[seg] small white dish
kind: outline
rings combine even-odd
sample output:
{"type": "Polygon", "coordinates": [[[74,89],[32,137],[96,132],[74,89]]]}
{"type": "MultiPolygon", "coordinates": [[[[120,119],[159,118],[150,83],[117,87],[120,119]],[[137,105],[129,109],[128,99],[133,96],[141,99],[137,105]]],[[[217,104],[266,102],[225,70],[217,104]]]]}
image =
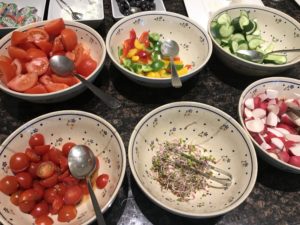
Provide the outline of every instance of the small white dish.
{"type": "Polygon", "coordinates": [[[300,6],[300,0],[295,0],[298,5],[300,6]]]}
{"type": "Polygon", "coordinates": [[[264,6],[262,5],[264,5],[261,0],[208,0],[210,1],[204,0],[184,0],[185,6],[189,17],[197,22],[203,27],[204,27],[206,31],[207,29],[208,22],[210,17],[213,13],[221,8],[238,3],[245,3],[264,6]]]}
{"type": "MultiPolygon", "coordinates": [[[[125,17],[120,11],[117,3],[116,0],[111,0],[112,14],[115,19],[120,19],[124,17],[125,17]]],[[[154,2],[156,5],[156,10],[154,11],[166,11],[166,9],[164,5],[163,0],[154,0],[154,2]]]]}
{"type": "MultiPolygon", "coordinates": [[[[81,22],[90,26],[94,28],[98,28],[101,23],[104,19],[104,17],[103,0],[64,0],[72,9],[75,12],[79,12],[83,14],[83,18],[80,20],[76,20],[77,22],[81,22]]],[[[69,12],[69,11],[62,9],[58,3],[57,0],[50,0],[48,10],[48,20],[58,18],[62,18],[65,20],[72,20],[72,18],[69,12]]],[[[65,7],[62,3],[61,6],[65,7]]]]}

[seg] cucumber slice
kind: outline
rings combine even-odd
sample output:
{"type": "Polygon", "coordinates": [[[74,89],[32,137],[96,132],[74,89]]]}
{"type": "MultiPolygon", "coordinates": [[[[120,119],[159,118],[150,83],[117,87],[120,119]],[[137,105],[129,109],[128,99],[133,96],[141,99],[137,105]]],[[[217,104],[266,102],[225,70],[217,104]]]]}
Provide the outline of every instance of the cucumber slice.
{"type": "Polygon", "coordinates": [[[239,21],[240,17],[237,17],[233,19],[231,23],[231,24],[234,28],[235,33],[241,32],[242,30],[239,24],[239,21]]]}
{"type": "Polygon", "coordinates": [[[245,41],[245,39],[244,35],[243,35],[240,33],[236,33],[232,35],[231,38],[232,41],[237,41],[238,42],[242,40],[245,41]]]}
{"type": "Polygon", "coordinates": [[[230,51],[233,53],[235,53],[238,49],[238,45],[239,47],[238,42],[234,41],[231,41],[229,44],[230,51]]]}
{"type": "Polygon", "coordinates": [[[255,39],[262,39],[258,36],[254,35],[246,35],[246,40],[249,42],[253,39],[257,38],[255,39]]]}
{"type": "Polygon", "coordinates": [[[239,25],[242,30],[246,29],[244,28],[248,26],[250,22],[249,18],[243,15],[241,15],[239,19],[239,25]]]}
{"type": "Polygon", "coordinates": [[[231,19],[229,15],[227,14],[229,13],[224,13],[220,15],[217,20],[217,23],[221,25],[228,24],[232,23],[231,22],[231,19]]]}
{"type": "Polygon", "coordinates": [[[254,33],[257,29],[257,23],[251,20],[250,21],[249,25],[244,28],[244,29],[246,33],[246,34],[250,34],[254,33]]]}
{"type": "Polygon", "coordinates": [[[287,63],[287,57],[285,55],[277,54],[270,54],[266,55],[266,56],[263,61],[265,63],[269,63],[278,64],[278,65],[287,63]]]}
{"type": "Polygon", "coordinates": [[[238,49],[236,50],[248,50],[248,45],[245,41],[244,43],[238,43],[239,45],[238,44],[238,49]]]}
{"type": "Polygon", "coordinates": [[[230,36],[232,33],[233,35],[234,29],[235,28],[231,25],[225,24],[221,26],[219,30],[219,33],[221,37],[226,38],[230,36]]]}
{"type": "Polygon", "coordinates": [[[225,46],[228,45],[231,40],[231,37],[227,37],[229,38],[222,38],[221,41],[221,45],[225,46]]]}
{"type": "Polygon", "coordinates": [[[265,42],[264,40],[256,38],[252,38],[254,39],[250,40],[248,44],[250,49],[255,49],[261,45],[261,44],[265,42]]]}
{"type": "Polygon", "coordinates": [[[231,54],[231,52],[229,46],[224,46],[223,49],[224,50],[229,53],[231,54]]]}
{"type": "Polygon", "coordinates": [[[240,15],[240,16],[244,16],[248,18],[249,18],[249,13],[247,11],[243,10],[241,10],[240,15]]]}

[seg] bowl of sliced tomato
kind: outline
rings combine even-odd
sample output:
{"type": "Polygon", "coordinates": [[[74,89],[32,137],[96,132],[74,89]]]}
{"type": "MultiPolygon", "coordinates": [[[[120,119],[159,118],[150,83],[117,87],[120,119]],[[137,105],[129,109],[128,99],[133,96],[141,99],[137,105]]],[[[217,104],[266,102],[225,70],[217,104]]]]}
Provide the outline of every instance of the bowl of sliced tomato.
{"type": "Polygon", "coordinates": [[[174,59],[175,67],[182,82],[186,81],[198,73],[207,63],[212,53],[212,42],[205,30],[187,17],[175,13],[167,12],[141,12],[125,17],[113,25],[106,36],[106,48],[109,56],[116,67],[126,76],[133,81],[145,86],[156,87],[171,87],[171,77],[170,58],[163,56],[161,52],[161,46],[164,41],[170,39],[176,41],[179,45],[179,53],[174,59]]]}
{"type": "Polygon", "coordinates": [[[100,34],[85,24],[73,21],[65,21],[60,18],[55,20],[39,22],[22,27],[8,34],[0,40],[0,89],[8,94],[21,99],[33,102],[42,103],[48,103],[64,101],[74,97],[84,91],[85,87],[76,78],[71,75],[64,77],[60,77],[52,71],[49,65],[50,58],[55,55],[64,55],[72,60],[75,65],[75,72],[92,82],[95,80],[102,68],[106,54],[106,50],[105,43],[100,34]]]}
{"type": "Polygon", "coordinates": [[[86,181],[77,179],[72,176],[69,169],[67,160],[69,151],[75,145],[86,145],[92,150],[97,160],[97,167],[91,178],[94,191],[103,213],[111,206],[121,187],[126,167],[126,154],[123,142],[119,134],[112,125],[97,115],[81,111],[67,110],[58,111],[42,115],[24,124],[7,137],[0,147],[0,162],[2,166],[0,173],[0,223],[5,225],[12,224],[33,224],[37,225],[66,224],[89,224],[95,219],[95,215],[91,200],[89,196],[86,181]]]}

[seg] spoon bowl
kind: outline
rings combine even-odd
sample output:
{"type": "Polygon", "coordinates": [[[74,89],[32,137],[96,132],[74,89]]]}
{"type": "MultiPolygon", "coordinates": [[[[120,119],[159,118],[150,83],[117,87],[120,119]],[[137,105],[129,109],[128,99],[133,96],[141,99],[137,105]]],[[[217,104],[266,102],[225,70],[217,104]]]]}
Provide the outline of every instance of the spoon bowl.
{"type": "Polygon", "coordinates": [[[128,1],[126,0],[125,1],[129,8],[130,13],[132,14],[137,13],[143,11],[138,7],[132,7],[128,1]]]}

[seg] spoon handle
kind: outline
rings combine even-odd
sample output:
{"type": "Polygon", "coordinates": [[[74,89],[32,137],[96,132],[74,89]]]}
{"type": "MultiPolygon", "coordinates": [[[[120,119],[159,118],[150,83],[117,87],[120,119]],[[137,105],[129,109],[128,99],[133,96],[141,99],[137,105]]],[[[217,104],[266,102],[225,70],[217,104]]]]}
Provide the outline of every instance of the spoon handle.
{"type": "Polygon", "coordinates": [[[271,53],[282,52],[300,52],[300,49],[283,49],[281,50],[276,50],[271,52],[271,53]]]}
{"type": "Polygon", "coordinates": [[[182,83],[178,75],[174,62],[173,58],[174,57],[170,58],[171,70],[171,80],[172,86],[176,88],[180,88],[182,87],[182,83]]]}
{"type": "Polygon", "coordinates": [[[102,212],[95,195],[89,178],[87,178],[87,184],[90,195],[94,209],[96,215],[97,223],[99,225],[106,225],[106,223],[103,216],[102,212]]]}
{"type": "Polygon", "coordinates": [[[114,109],[119,108],[121,105],[121,103],[116,99],[109,95],[105,93],[100,89],[90,82],[88,81],[84,78],[79,75],[80,74],[73,73],[73,75],[77,78],[87,87],[99,98],[107,105],[111,108],[114,109]]]}

